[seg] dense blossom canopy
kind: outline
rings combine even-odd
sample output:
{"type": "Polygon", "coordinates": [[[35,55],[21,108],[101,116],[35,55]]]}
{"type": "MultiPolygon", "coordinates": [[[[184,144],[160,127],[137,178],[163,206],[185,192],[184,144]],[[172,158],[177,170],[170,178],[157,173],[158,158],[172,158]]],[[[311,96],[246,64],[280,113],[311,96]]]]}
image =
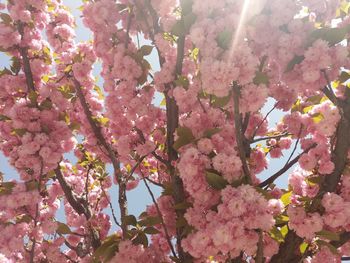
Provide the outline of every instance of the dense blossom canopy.
{"type": "Polygon", "coordinates": [[[157,263],[222,262],[293,263],[340,262],[342,257],[350,255],[350,71],[349,47],[350,29],[349,0],[82,0],[81,12],[84,25],[92,31],[93,41],[78,43],[75,39],[75,20],[61,0],[8,0],[5,5],[0,3],[0,48],[11,60],[11,66],[0,71],[0,149],[20,175],[20,180],[0,180],[0,262],[152,262],[157,263]],[[140,216],[128,213],[127,191],[139,186],[141,182],[154,201],[140,216]],[[287,161],[279,170],[271,169],[269,159],[278,159],[287,155],[287,161]],[[276,124],[268,115],[275,109],[283,110],[283,118],[276,124]],[[100,82],[92,73],[95,63],[102,63],[100,82]],[[288,177],[288,187],[284,189],[274,182],[281,177],[288,177]],[[65,222],[56,219],[60,205],[64,205],[65,222]],[[66,153],[73,153],[79,161],[75,163],[64,158],[66,153]],[[161,195],[152,194],[155,186],[163,191],[161,195]],[[111,195],[110,188],[117,188],[118,196],[111,195]],[[265,105],[270,105],[271,111],[264,115],[265,105]],[[154,102],[159,96],[164,98],[160,105],[154,102]],[[267,179],[261,176],[262,171],[269,174],[267,179]],[[157,63],[149,61],[152,56],[157,58],[157,63]]]}

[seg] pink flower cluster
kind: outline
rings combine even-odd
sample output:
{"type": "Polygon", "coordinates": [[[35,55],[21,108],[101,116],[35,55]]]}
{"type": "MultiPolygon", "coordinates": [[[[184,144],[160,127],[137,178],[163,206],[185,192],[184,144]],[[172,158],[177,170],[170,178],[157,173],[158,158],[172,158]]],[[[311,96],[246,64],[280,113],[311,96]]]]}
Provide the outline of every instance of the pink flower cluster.
{"type": "MultiPolygon", "coordinates": [[[[183,247],[196,258],[204,259],[214,255],[225,255],[229,254],[234,257],[238,256],[242,250],[248,255],[253,256],[256,252],[258,239],[259,239],[256,229],[261,229],[268,232],[274,224],[273,213],[277,213],[281,212],[282,206],[278,205],[268,205],[273,200],[268,201],[251,186],[247,185],[243,185],[237,188],[229,186],[221,191],[221,202],[217,207],[217,213],[211,210],[203,211],[189,209],[186,218],[190,224],[196,227],[196,231],[183,240],[183,247]],[[197,218],[202,214],[201,219],[197,218]]],[[[277,252],[276,245],[271,244],[271,253],[266,256],[271,256],[277,252]]],[[[265,241],[270,244],[275,242],[266,237],[265,241]]]]}

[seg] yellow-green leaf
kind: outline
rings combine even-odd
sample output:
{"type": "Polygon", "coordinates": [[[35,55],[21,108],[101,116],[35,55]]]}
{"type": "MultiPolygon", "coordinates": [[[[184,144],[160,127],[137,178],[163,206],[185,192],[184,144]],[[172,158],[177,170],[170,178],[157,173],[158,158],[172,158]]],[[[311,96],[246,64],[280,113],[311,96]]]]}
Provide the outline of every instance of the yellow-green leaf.
{"type": "Polygon", "coordinates": [[[206,180],[208,184],[212,187],[217,190],[221,190],[225,188],[229,183],[221,176],[215,173],[207,171],[206,174],[206,180]]]}

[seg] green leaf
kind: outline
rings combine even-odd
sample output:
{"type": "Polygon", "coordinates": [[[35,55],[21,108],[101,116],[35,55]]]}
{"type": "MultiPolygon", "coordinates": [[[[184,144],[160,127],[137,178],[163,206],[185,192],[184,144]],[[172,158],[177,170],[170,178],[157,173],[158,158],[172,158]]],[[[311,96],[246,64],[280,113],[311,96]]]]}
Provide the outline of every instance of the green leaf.
{"type": "Polygon", "coordinates": [[[9,25],[12,21],[12,19],[10,15],[5,13],[1,13],[0,16],[0,17],[4,23],[4,24],[9,25]]]}
{"type": "Polygon", "coordinates": [[[23,222],[28,223],[29,223],[33,220],[32,219],[29,215],[25,214],[17,216],[16,217],[16,224],[23,223],[23,222]]]}
{"type": "Polygon", "coordinates": [[[74,121],[69,124],[69,128],[73,131],[75,130],[79,130],[80,128],[80,124],[78,122],[74,121]]]}
{"type": "Polygon", "coordinates": [[[13,129],[12,134],[22,137],[27,131],[27,130],[23,128],[24,129],[13,129]]]}
{"type": "Polygon", "coordinates": [[[280,230],[281,229],[276,228],[278,227],[273,227],[270,231],[270,236],[277,241],[281,243],[282,242],[284,241],[284,238],[280,230]]]}
{"type": "Polygon", "coordinates": [[[269,84],[269,79],[267,74],[263,72],[258,72],[260,71],[256,72],[256,75],[253,80],[253,83],[256,85],[264,84],[267,85],[269,84]]]}
{"type": "Polygon", "coordinates": [[[287,225],[284,225],[284,226],[280,228],[280,231],[283,237],[286,237],[287,233],[288,235],[289,229],[287,225]]]}
{"type": "Polygon", "coordinates": [[[299,246],[300,253],[303,254],[304,254],[309,245],[308,243],[304,242],[299,246]]]}
{"type": "Polygon", "coordinates": [[[155,229],[157,228],[151,227],[147,227],[142,231],[146,234],[148,234],[152,235],[160,233],[159,230],[155,229]]]}
{"type": "Polygon", "coordinates": [[[310,102],[315,105],[318,104],[320,104],[324,96],[320,95],[316,95],[312,96],[306,99],[308,100],[305,101],[310,102]]]}
{"type": "Polygon", "coordinates": [[[231,31],[227,29],[225,29],[225,30],[219,33],[216,39],[218,46],[225,50],[229,49],[231,45],[233,35],[231,31]]]}
{"type": "Polygon", "coordinates": [[[0,196],[3,195],[7,195],[12,193],[12,189],[14,188],[16,184],[13,182],[4,182],[0,183],[0,196]]]}
{"type": "Polygon", "coordinates": [[[161,223],[161,218],[158,216],[151,216],[149,217],[148,217],[139,221],[139,225],[142,226],[153,226],[161,223]]]}
{"type": "Polygon", "coordinates": [[[51,100],[47,98],[47,99],[44,100],[44,101],[40,103],[40,108],[43,109],[48,109],[46,110],[52,109],[53,104],[52,104],[51,100]]]}
{"type": "Polygon", "coordinates": [[[292,191],[289,191],[282,195],[280,199],[284,205],[285,206],[289,205],[291,202],[290,197],[291,199],[292,191]]]}
{"type": "Polygon", "coordinates": [[[32,105],[36,105],[37,104],[38,94],[36,91],[30,91],[28,95],[28,99],[29,99],[32,105]]]}
{"type": "Polygon", "coordinates": [[[61,222],[57,222],[57,227],[56,231],[57,233],[62,235],[67,234],[71,234],[72,232],[69,227],[65,224],[61,222]]]}
{"type": "Polygon", "coordinates": [[[30,181],[26,182],[25,183],[26,189],[27,191],[31,191],[39,189],[39,183],[37,181],[33,180],[30,181]]]}
{"type": "Polygon", "coordinates": [[[265,189],[259,187],[255,187],[256,191],[260,193],[262,195],[267,199],[270,200],[268,199],[272,199],[274,198],[271,193],[268,192],[270,191],[264,190],[265,189]]]}
{"type": "Polygon", "coordinates": [[[188,223],[185,218],[185,217],[182,216],[176,220],[176,228],[186,227],[184,226],[188,225],[188,223]]]}
{"type": "Polygon", "coordinates": [[[225,188],[229,183],[221,176],[215,173],[209,172],[207,170],[206,175],[206,180],[208,184],[212,187],[217,190],[221,190],[225,188]]]}
{"type": "Polygon", "coordinates": [[[187,77],[183,76],[179,76],[177,79],[176,81],[175,79],[175,83],[177,86],[181,86],[185,88],[186,90],[189,86],[189,79],[188,81],[187,77]]]}
{"type": "Polygon", "coordinates": [[[322,113],[316,113],[310,116],[312,116],[312,121],[313,119],[314,123],[318,124],[319,123],[323,120],[324,120],[324,117],[322,113]]]}
{"type": "Polygon", "coordinates": [[[117,252],[120,239],[121,238],[117,235],[115,234],[106,238],[103,242],[99,248],[97,248],[93,255],[93,256],[95,259],[96,260],[100,260],[103,262],[107,262],[111,259],[113,258],[113,257],[116,253],[117,252]]]}
{"type": "Polygon", "coordinates": [[[143,45],[138,51],[142,56],[146,56],[150,55],[153,49],[153,46],[147,45],[143,45]]]}
{"type": "Polygon", "coordinates": [[[295,65],[299,64],[306,58],[302,55],[303,56],[298,56],[296,55],[288,64],[286,68],[285,73],[289,72],[293,70],[295,65]]]}
{"type": "Polygon", "coordinates": [[[323,240],[316,240],[316,243],[320,246],[326,246],[333,254],[338,255],[338,253],[337,248],[332,245],[329,243],[323,240]]]}
{"type": "Polygon", "coordinates": [[[220,132],[221,132],[222,129],[220,128],[214,128],[206,130],[205,130],[203,134],[203,137],[210,138],[214,135],[220,132]]]}
{"type": "Polygon", "coordinates": [[[191,207],[191,204],[185,201],[186,202],[182,202],[175,205],[174,208],[176,210],[185,210],[190,207],[191,207]]]}
{"type": "Polygon", "coordinates": [[[229,102],[231,98],[231,92],[228,96],[224,97],[216,97],[215,95],[211,95],[211,104],[212,106],[217,108],[221,108],[227,105],[229,102]]]}
{"type": "Polygon", "coordinates": [[[129,215],[125,217],[124,220],[126,221],[124,221],[127,225],[131,225],[136,226],[137,224],[137,220],[135,216],[133,215],[129,215]]]}
{"type": "Polygon", "coordinates": [[[324,178],[322,176],[319,176],[315,177],[308,177],[307,180],[309,183],[314,184],[321,184],[319,183],[323,182],[324,178]]]}
{"type": "Polygon", "coordinates": [[[7,121],[12,119],[4,115],[0,115],[0,121],[7,121]]]}
{"type": "Polygon", "coordinates": [[[140,244],[144,246],[144,247],[148,247],[148,239],[145,233],[141,232],[140,231],[137,235],[132,241],[134,244],[140,244]]]}
{"type": "Polygon", "coordinates": [[[190,57],[195,61],[197,61],[199,53],[199,49],[198,48],[194,48],[190,53],[190,57]]]}
{"type": "Polygon", "coordinates": [[[340,239],[340,234],[333,232],[325,230],[323,230],[316,233],[316,235],[320,237],[324,238],[331,241],[339,241],[340,239]]]}
{"type": "Polygon", "coordinates": [[[142,212],[139,216],[139,219],[144,219],[148,217],[148,213],[146,211],[142,212]]]}
{"type": "Polygon", "coordinates": [[[178,127],[176,130],[178,137],[178,138],[175,143],[174,142],[173,148],[177,150],[181,148],[183,146],[193,142],[195,139],[195,138],[192,132],[189,128],[185,127],[178,127]]]}
{"type": "Polygon", "coordinates": [[[12,63],[10,68],[12,72],[16,75],[18,74],[21,68],[21,64],[19,58],[15,57],[12,57],[11,59],[12,63]]]}
{"type": "Polygon", "coordinates": [[[280,215],[275,218],[276,222],[276,225],[286,225],[288,223],[289,219],[289,217],[284,215],[280,215]]]}
{"type": "Polygon", "coordinates": [[[311,46],[316,40],[321,39],[325,41],[327,41],[330,46],[333,46],[340,42],[344,40],[346,36],[349,32],[349,26],[341,28],[321,28],[316,30],[312,32],[311,33],[307,42],[307,46],[311,46]]]}

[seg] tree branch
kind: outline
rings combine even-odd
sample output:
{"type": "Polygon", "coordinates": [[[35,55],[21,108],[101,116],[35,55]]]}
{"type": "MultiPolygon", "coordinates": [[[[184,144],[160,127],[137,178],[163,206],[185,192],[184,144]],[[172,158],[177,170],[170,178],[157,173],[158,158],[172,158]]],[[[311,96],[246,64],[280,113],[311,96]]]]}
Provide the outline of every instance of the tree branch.
{"type": "Polygon", "coordinates": [[[294,164],[296,164],[302,155],[306,153],[310,150],[316,146],[316,144],[313,144],[313,145],[309,147],[292,160],[284,165],[283,168],[267,179],[263,182],[259,184],[259,187],[264,187],[272,183],[278,178],[291,168],[294,164]]]}
{"type": "Polygon", "coordinates": [[[168,244],[174,257],[177,258],[179,258],[178,257],[173,246],[171,242],[171,240],[166,224],[165,224],[163,216],[156,200],[155,197],[143,175],[142,174],[142,178],[145,185],[149,193],[156,208],[158,215],[159,216],[161,220],[161,224],[163,227],[164,231],[167,241],[168,244]]]}
{"type": "Polygon", "coordinates": [[[239,156],[241,160],[244,174],[250,184],[251,182],[251,176],[246,157],[247,153],[245,143],[246,145],[246,139],[242,133],[242,127],[241,116],[239,108],[239,102],[240,92],[239,87],[237,84],[233,84],[233,88],[234,110],[235,133],[239,156]]]}
{"type": "Polygon", "coordinates": [[[284,137],[290,136],[293,134],[287,133],[283,133],[278,135],[273,136],[261,137],[251,141],[250,144],[255,143],[261,141],[272,139],[278,139],[284,137]]]}
{"type": "Polygon", "coordinates": [[[116,154],[109,143],[105,139],[102,133],[100,128],[93,119],[91,111],[81,88],[81,84],[73,76],[73,82],[80,102],[82,106],[91,128],[95,136],[100,143],[106,150],[112,163],[114,170],[115,176],[119,186],[118,191],[118,201],[120,210],[121,218],[121,222],[123,234],[123,238],[126,238],[127,236],[128,225],[125,219],[128,213],[127,208],[126,186],[126,182],[123,180],[121,171],[120,170],[120,163],[118,159],[116,154]]]}
{"type": "Polygon", "coordinates": [[[86,210],[84,206],[80,203],[77,197],[72,190],[71,186],[69,186],[67,182],[66,182],[59,166],[54,171],[56,175],[57,180],[58,180],[65,195],[65,197],[68,202],[71,206],[79,215],[83,214],[87,217],[85,218],[90,218],[91,216],[91,212],[86,210]]]}
{"type": "MultiPolygon", "coordinates": [[[[26,47],[20,47],[18,48],[22,58],[23,62],[23,69],[26,77],[26,81],[28,93],[31,91],[35,91],[34,81],[29,59],[28,52],[28,48],[26,47]]],[[[24,26],[22,22],[19,22],[18,26],[18,30],[21,36],[22,41],[24,37],[24,26]]]]}
{"type": "Polygon", "coordinates": [[[253,140],[262,124],[265,122],[268,117],[276,108],[278,104],[278,101],[268,113],[267,113],[263,119],[257,126],[253,133],[253,135],[252,135],[250,140],[252,141],[253,140]]]}
{"type": "Polygon", "coordinates": [[[257,263],[262,263],[264,262],[263,247],[263,234],[262,230],[259,230],[259,238],[257,251],[255,261],[257,263]]]}

